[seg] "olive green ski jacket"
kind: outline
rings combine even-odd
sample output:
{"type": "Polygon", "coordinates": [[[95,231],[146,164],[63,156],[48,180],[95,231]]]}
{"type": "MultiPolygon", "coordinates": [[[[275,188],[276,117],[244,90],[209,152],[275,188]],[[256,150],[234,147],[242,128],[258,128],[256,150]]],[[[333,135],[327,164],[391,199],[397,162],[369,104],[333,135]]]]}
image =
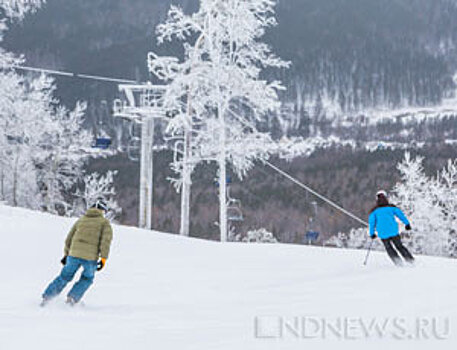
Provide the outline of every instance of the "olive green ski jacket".
{"type": "Polygon", "coordinates": [[[103,215],[102,211],[91,207],[74,225],[66,238],[64,252],[65,256],[70,256],[87,260],[97,260],[101,257],[107,259],[109,254],[110,247],[113,235],[112,229],[110,223],[103,215]]]}

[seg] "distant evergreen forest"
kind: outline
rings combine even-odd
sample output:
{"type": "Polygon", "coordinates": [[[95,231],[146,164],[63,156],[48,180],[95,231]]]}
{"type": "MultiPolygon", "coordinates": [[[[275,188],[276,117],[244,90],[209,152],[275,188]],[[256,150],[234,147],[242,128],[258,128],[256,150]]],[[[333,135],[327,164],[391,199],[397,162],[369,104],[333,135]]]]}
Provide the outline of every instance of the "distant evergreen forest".
{"type": "Polygon", "coordinates": [[[299,103],[326,98],[337,102],[343,111],[352,111],[375,106],[398,107],[403,106],[436,104],[453,92],[455,67],[457,60],[456,44],[457,32],[457,6],[455,1],[443,0],[294,0],[282,0],[278,9],[279,27],[272,32],[272,43],[282,54],[293,62],[292,70],[285,72],[284,80],[290,85],[288,100],[296,93],[299,103]]]}
{"type": "MultiPolygon", "coordinates": [[[[288,88],[283,97],[284,101],[293,101],[299,109],[307,105],[319,105],[320,101],[332,101],[344,111],[355,111],[369,107],[421,106],[440,103],[444,97],[454,94],[455,85],[453,80],[457,64],[457,2],[450,0],[279,0],[277,7],[278,26],[267,33],[267,40],[278,54],[293,63],[290,70],[269,73],[281,78],[288,88]]],[[[164,19],[170,3],[179,4],[190,13],[197,5],[197,0],[48,0],[48,4],[36,14],[28,17],[24,23],[15,25],[6,35],[5,44],[12,52],[24,53],[29,64],[97,74],[145,80],[149,78],[146,68],[146,54],[150,50],[168,54],[180,54],[172,44],[157,48],[154,36],[154,27],[164,19]]],[[[100,99],[110,100],[116,92],[115,87],[104,84],[59,80],[59,93],[64,101],[70,103],[80,98],[91,100],[96,110],[100,99]]]]}

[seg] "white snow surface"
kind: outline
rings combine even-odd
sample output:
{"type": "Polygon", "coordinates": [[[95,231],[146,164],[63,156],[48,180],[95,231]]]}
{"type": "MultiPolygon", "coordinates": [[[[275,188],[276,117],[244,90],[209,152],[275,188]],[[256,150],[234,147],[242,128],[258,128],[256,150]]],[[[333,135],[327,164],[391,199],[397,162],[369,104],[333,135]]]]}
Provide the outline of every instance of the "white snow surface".
{"type": "Polygon", "coordinates": [[[358,251],[276,244],[216,243],[115,225],[112,251],[105,270],[97,274],[95,283],[84,298],[84,304],[71,308],[64,303],[65,293],[45,308],[39,308],[40,296],[47,284],[59,273],[64,239],[74,220],[0,205],[0,268],[2,279],[0,287],[0,350],[23,349],[103,349],[107,350],[132,349],[212,349],[381,349],[420,348],[455,349],[457,344],[457,261],[439,258],[419,257],[416,267],[395,268],[383,252],[374,252],[365,268],[362,264],[366,252],[358,251]],[[368,323],[373,318],[380,320],[398,317],[406,320],[409,332],[414,332],[417,318],[436,318],[450,321],[450,330],[445,339],[397,339],[390,335],[349,338],[332,336],[319,336],[309,339],[284,331],[282,336],[264,338],[267,320],[292,320],[296,317],[331,320],[360,318],[368,323]]]}

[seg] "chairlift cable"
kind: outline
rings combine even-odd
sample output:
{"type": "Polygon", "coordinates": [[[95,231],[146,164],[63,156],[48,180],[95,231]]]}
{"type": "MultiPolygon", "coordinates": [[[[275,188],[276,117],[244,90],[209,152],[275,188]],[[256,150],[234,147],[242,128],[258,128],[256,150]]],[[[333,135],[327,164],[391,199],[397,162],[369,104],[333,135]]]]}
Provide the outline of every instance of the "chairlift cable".
{"type": "Polygon", "coordinates": [[[358,217],[342,207],[333,201],[320,194],[308,186],[298,180],[284,171],[280,169],[271,163],[267,161],[263,162],[275,171],[279,173],[307,191],[336,209],[362,224],[366,226],[369,226],[367,222],[358,217]]]}
{"type": "Polygon", "coordinates": [[[107,77],[103,76],[86,74],[63,71],[50,69],[40,68],[28,66],[12,65],[11,68],[15,70],[28,71],[33,72],[46,73],[46,74],[62,76],[73,78],[78,78],[82,79],[102,81],[106,82],[119,83],[135,84],[139,82],[133,80],[117,78],[107,77]]]}

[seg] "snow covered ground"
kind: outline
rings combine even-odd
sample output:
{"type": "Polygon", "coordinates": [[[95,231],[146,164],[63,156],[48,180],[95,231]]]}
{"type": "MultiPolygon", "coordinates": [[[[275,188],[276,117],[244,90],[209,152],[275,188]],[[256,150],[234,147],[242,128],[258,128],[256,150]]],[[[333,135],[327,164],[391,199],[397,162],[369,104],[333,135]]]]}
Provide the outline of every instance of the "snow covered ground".
{"type": "Polygon", "coordinates": [[[106,349],[196,349],[200,350],[231,349],[375,349],[388,347],[392,349],[419,348],[454,349],[457,345],[457,261],[437,258],[419,257],[416,268],[394,268],[383,253],[374,253],[367,267],[362,266],[364,252],[287,245],[221,244],[116,226],[111,257],[105,270],[97,275],[95,284],[85,297],[85,305],[71,308],[64,304],[64,295],[46,308],[39,308],[40,295],[47,283],[59,273],[64,238],[74,220],[55,217],[30,211],[0,206],[0,268],[2,279],[0,286],[0,349],[106,349]],[[381,337],[373,328],[364,331],[373,321],[386,325],[381,337]]]}

